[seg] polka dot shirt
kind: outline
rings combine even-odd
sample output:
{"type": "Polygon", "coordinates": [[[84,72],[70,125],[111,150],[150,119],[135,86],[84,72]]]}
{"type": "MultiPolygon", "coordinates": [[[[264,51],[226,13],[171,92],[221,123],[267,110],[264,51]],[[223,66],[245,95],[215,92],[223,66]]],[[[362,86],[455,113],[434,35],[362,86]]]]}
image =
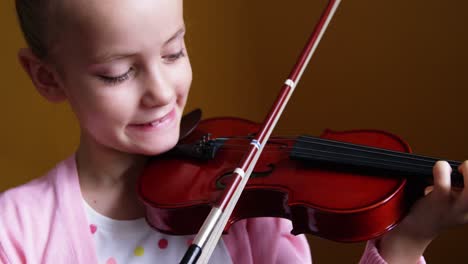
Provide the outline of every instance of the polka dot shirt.
{"type": "MultiPolygon", "coordinates": [[[[102,215],[97,212],[92,208],[83,200],[89,225],[89,230],[93,237],[99,264],[127,264],[164,263],[170,264],[179,262],[186,250],[193,240],[194,236],[171,236],[160,233],[152,229],[146,222],[144,218],[133,220],[115,220],[102,215]]],[[[218,263],[231,264],[232,262],[226,247],[221,239],[209,262],[213,264],[218,263]]]]}

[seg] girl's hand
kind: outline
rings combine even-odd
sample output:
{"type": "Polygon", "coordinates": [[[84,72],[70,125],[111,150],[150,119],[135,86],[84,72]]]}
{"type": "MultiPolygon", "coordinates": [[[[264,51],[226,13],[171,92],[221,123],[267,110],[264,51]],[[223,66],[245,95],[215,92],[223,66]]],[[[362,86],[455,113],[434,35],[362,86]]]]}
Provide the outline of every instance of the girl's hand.
{"type": "Polygon", "coordinates": [[[458,169],[463,175],[465,185],[464,190],[452,190],[450,176],[451,172],[451,168],[447,162],[443,161],[438,161],[433,168],[434,184],[432,191],[413,205],[410,212],[397,227],[383,236],[380,241],[379,250],[382,257],[389,263],[417,263],[425,249],[436,236],[443,230],[449,227],[464,224],[468,222],[468,188],[465,183],[468,183],[468,161],[463,162],[458,169]]]}

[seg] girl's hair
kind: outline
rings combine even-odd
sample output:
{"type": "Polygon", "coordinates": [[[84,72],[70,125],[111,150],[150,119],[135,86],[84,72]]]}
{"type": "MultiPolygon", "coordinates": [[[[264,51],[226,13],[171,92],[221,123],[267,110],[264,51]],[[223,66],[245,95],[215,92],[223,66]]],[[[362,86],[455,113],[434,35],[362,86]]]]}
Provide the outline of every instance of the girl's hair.
{"type": "Polygon", "coordinates": [[[38,58],[43,59],[47,57],[52,39],[52,29],[58,26],[51,23],[54,20],[51,8],[51,0],[16,0],[16,10],[18,17],[19,23],[25,39],[28,45],[32,51],[38,58]]]}

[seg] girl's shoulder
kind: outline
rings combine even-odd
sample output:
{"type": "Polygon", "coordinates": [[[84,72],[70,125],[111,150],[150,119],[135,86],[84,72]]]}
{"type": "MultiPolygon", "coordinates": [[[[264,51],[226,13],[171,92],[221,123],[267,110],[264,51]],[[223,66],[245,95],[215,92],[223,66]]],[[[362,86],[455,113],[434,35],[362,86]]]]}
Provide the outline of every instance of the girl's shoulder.
{"type": "Polygon", "coordinates": [[[74,155],[58,163],[57,165],[44,175],[27,183],[8,190],[0,194],[0,223],[8,223],[16,221],[21,221],[25,219],[37,219],[56,209],[73,193],[79,192],[79,186],[74,155]]]}
{"type": "Polygon", "coordinates": [[[74,159],[73,157],[59,163],[51,170],[43,176],[25,184],[8,190],[0,194],[0,263],[22,263],[26,260],[32,261],[61,255],[57,248],[65,252],[70,252],[69,243],[65,243],[67,236],[82,238],[76,232],[85,233],[83,228],[77,228],[66,231],[71,222],[74,227],[85,221],[84,217],[74,211],[79,203],[72,197],[79,197],[79,187],[74,159]]]}
{"type": "Polygon", "coordinates": [[[47,217],[48,214],[58,206],[58,193],[60,184],[58,180],[60,172],[63,171],[64,162],[61,162],[40,178],[37,178],[27,183],[8,190],[0,194],[0,224],[4,226],[9,226],[9,231],[15,230],[14,226],[21,227],[18,231],[33,227],[38,222],[42,222],[41,219],[47,217]]]}
{"type": "Polygon", "coordinates": [[[38,211],[40,212],[48,208],[47,204],[53,204],[56,200],[56,193],[59,183],[58,179],[59,175],[67,161],[63,161],[59,163],[52,169],[44,175],[29,182],[19,186],[10,189],[0,194],[0,211],[4,213],[0,217],[0,219],[5,217],[5,212],[16,214],[31,211],[38,211]]]}
{"type": "Polygon", "coordinates": [[[54,210],[58,208],[62,202],[65,193],[70,192],[71,187],[77,182],[76,167],[73,156],[59,163],[44,175],[27,183],[8,190],[0,194],[0,224],[12,224],[16,222],[21,222],[17,224],[25,224],[30,221],[36,221],[47,216],[52,214],[54,210]]]}
{"type": "Polygon", "coordinates": [[[27,183],[8,190],[0,194],[0,210],[2,213],[0,219],[4,218],[7,213],[18,214],[24,211],[34,211],[44,209],[45,203],[49,203],[50,199],[53,195],[54,187],[53,176],[54,170],[41,177],[33,180],[27,183]]]}

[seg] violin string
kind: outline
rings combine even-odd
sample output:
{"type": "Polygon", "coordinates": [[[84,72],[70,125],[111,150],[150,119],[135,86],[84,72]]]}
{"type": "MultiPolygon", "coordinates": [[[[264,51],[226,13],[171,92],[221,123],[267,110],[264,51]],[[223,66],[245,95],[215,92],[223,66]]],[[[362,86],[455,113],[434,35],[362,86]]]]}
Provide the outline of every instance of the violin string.
{"type": "Polygon", "coordinates": [[[420,164],[397,161],[386,159],[367,157],[366,156],[352,155],[334,152],[328,151],[317,150],[313,152],[308,152],[296,153],[295,152],[296,156],[303,157],[307,159],[323,160],[337,163],[344,162],[355,164],[359,164],[364,163],[367,165],[373,165],[378,167],[383,166],[390,168],[398,169],[413,170],[427,171],[431,170],[434,163],[429,165],[420,164]]]}
{"type": "MultiPolygon", "coordinates": [[[[313,147],[305,148],[296,148],[306,151],[304,152],[320,149],[321,146],[325,146],[326,149],[333,149],[337,153],[341,154],[345,151],[351,151],[352,153],[356,153],[364,155],[366,154],[382,156],[384,160],[393,158],[408,161],[414,161],[411,164],[417,165],[426,163],[427,164],[432,164],[441,159],[408,153],[390,150],[384,149],[380,149],[371,147],[351,145],[344,145],[340,146],[318,142],[308,143],[320,146],[317,148],[311,148],[313,147]]],[[[453,166],[457,166],[461,164],[460,162],[456,161],[451,161],[447,161],[453,166]]]]}
{"type": "MultiPolygon", "coordinates": [[[[377,169],[382,169],[399,173],[405,173],[409,176],[414,174],[428,177],[432,177],[432,168],[435,162],[427,165],[389,160],[356,155],[342,154],[344,153],[319,150],[309,151],[295,152],[295,157],[298,158],[311,159],[315,161],[328,162],[333,164],[346,165],[377,169]]],[[[463,177],[455,168],[452,172],[452,183],[457,186],[463,186],[463,177]]]]}
{"type": "MultiPolygon", "coordinates": [[[[341,142],[329,140],[318,138],[312,138],[313,140],[298,139],[297,142],[313,143],[317,145],[328,147],[336,147],[340,150],[356,150],[368,152],[368,153],[385,155],[402,158],[420,161],[427,161],[431,163],[441,159],[436,158],[428,157],[420,155],[385,149],[377,148],[369,146],[359,145],[345,142],[341,142]]],[[[291,147],[287,146],[277,151],[286,151],[294,149],[303,149],[307,151],[312,148],[303,148],[295,146],[291,147]]],[[[222,146],[231,147],[243,147],[244,145],[226,144],[222,146]]],[[[461,163],[457,161],[448,160],[446,161],[453,164],[450,165],[457,166],[461,163]]],[[[277,146],[266,145],[268,146],[264,146],[269,149],[273,148],[277,149],[279,147],[277,146]]]]}
{"type": "MultiPolygon", "coordinates": [[[[394,165],[400,168],[412,168],[417,169],[417,167],[422,168],[431,169],[435,162],[426,164],[408,163],[409,162],[393,161],[388,159],[378,158],[373,158],[364,156],[356,155],[345,154],[340,152],[327,151],[321,150],[312,150],[301,148],[306,150],[304,151],[294,151],[295,155],[308,159],[321,160],[327,159],[329,161],[335,161],[339,158],[348,162],[355,161],[355,162],[359,161],[368,163],[368,165],[384,165],[389,166],[394,165]]],[[[264,150],[264,153],[281,152],[278,150],[273,150],[275,151],[268,150],[264,150]]],[[[242,152],[243,151],[239,149],[234,151],[242,152]]]]}
{"type": "MultiPolygon", "coordinates": [[[[296,141],[300,142],[311,143],[321,146],[330,147],[335,147],[339,150],[350,150],[368,152],[366,153],[384,155],[418,161],[431,163],[431,164],[440,159],[415,154],[396,151],[386,149],[382,149],[369,146],[360,145],[344,142],[333,141],[319,138],[313,138],[315,140],[306,140],[300,139],[296,141]]],[[[294,149],[300,149],[306,151],[313,150],[316,148],[307,148],[294,146],[292,147],[284,147],[278,150],[278,149],[278,146],[265,145],[266,150],[271,151],[270,148],[277,149],[277,151],[288,151],[294,149]]],[[[244,145],[225,144],[223,147],[228,147],[230,148],[239,147],[241,148],[246,146],[244,145]]],[[[457,166],[461,164],[461,163],[457,161],[447,160],[452,166],[457,166]]]]}
{"type": "MultiPolygon", "coordinates": [[[[398,151],[380,148],[375,147],[371,146],[360,145],[346,142],[335,141],[326,139],[307,137],[307,140],[302,139],[298,139],[298,142],[312,143],[319,144],[327,146],[334,146],[342,148],[357,149],[370,152],[374,151],[377,153],[385,153],[390,155],[399,156],[406,158],[409,158],[421,160],[430,160],[428,161],[439,160],[435,158],[409,153],[398,151]]],[[[448,161],[451,162],[457,163],[457,161],[448,161]]]]}
{"type": "MultiPolygon", "coordinates": [[[[341,142],[338,142],[320,139],[314,140],[297,140],[300,142],[311,142],[319,147],[324,146],[328,148],[334,148],[332,152],[310,147],[309,148],[299,147],[289,147],[280,149],[276,146],[267,145],[264,151],[266,152],[281,151],[285,151],[293,149],[295,154],[306,155],[315,155],[315,157],[319,157],[321,155],[313,152],[318,152],[322,155],[328,154],[329,158],[341,156],[342,158],[344,156],[348,158],[373,160],[379,164],[384,164],[381,162],[390,162],[386,164],[388,165],[393,163],[430,168],[431,168],[438,159],[413,154],[370,147],[341,142]],[[379,155],[383,158],[367,157],[358,154],[361,153],[347,154],[343,153],[343,150],[349,150],[366,154],[379,155]],[[391,158],[403,159],[406,162],[391,160],[391,158]],[[272,151],[271,148],[276,149],[272,151]],[[321,140],[318,142],[315,140],[321,140]]],[[[239,147],[238,151],[242,151],[241,145],[236,146],[236,145],[227,144],[222,148],[227,147],[231,150],[234,148],[239,147]]],[[[462,163],[455,161],[449,161],[449,163],[452,167],[456,167],[462,163]]]]}

